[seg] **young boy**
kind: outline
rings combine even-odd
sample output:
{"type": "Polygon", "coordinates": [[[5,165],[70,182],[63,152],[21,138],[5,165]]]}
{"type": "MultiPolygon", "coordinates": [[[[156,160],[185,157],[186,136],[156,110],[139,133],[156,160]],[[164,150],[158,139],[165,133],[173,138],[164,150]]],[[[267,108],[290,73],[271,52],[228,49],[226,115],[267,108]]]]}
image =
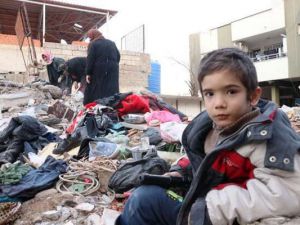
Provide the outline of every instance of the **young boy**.
{"type": "MultiPolygon", "coordinates": [[[[117,219],[117,224],[126,225],[181,225],[185,224],[196,225],[208,224],[219,225],[245,224],[265,218],[281,216],[290,217],[300,214],[300,160],[298,151],[300,147],[300,137],[294,131],[284,113],[272,102],[260,100],[261,90],[258,85],[255,67],[249,57],[243,51],[233,48],[225,48],[208,53],[201,61],[198,79],[205,105],[206,111],[200,113],[188,126],[185,130],[182,137],[182,143],[186,151],[193,173],[193,181],[183,203],[170,199],[163,188],[152,186],[142,186],[135,190],[126,205],[123,214],[117,219]]],[[[185,172],[187,163],[181,163],[181,172],[185,172]]]]}

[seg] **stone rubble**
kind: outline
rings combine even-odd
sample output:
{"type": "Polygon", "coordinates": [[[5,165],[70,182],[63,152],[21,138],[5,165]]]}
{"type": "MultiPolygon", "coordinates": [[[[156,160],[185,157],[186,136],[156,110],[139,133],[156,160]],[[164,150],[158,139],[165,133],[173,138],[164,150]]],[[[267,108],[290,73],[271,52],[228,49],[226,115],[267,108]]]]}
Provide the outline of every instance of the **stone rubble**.
{"type": "MultiPolygon", "coordinates": [[[[112,218],[118,215],[118,210],[122,209],[124,203],[114,200],[110,210],[103,202],[109,202],[111,198],[104,193],[98,192],[96,196],[76,196],[69,194],[61,194],[55,189],[49,189],[39,193],[32,199],[23,203],[21,208],[20,217],[13,223],[16,225],[107,225],[113,225],[112,218]]],[[[56,129],[58,134],[62,134],[63,130],[69,125],[78,110],[82,107],[82,103],[69,96],[64,96],[60,88],[50,85],[45,85],[45,81],[39,81],[26,85],[22,85],[12,82],[0,80],[0,116],[3,118],[8,118],[22,114],[33,115],[41,122],[46,125],[56,129]],[[63,113],[68,109],[71,114],[63,113]]],[[[252,223],[248,225],[273,225],[277,224],[292,225],[296,225],[300,224],[300,218],[296,218],[290,219],[281,217],[277,218],[265,219],[259,222],[252,223]]],[[[286,108],[284,109],[296,132],[300,133],[300,107],[286,108]]],[[[130,125],[139,130],[144,130],[144,127],[137,125],[130,125]]],[[[133,142],[134,138],[130,140],[133,142]]]]}

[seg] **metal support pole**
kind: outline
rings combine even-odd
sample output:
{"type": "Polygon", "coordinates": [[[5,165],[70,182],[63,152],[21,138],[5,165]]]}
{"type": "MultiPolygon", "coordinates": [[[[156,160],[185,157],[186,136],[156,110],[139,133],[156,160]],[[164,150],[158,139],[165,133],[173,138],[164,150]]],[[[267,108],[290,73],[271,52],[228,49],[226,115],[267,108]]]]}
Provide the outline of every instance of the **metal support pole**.
{"type": "Polygon", "coordinates": [[[106,32],[108,37],[110,35],[109,31],[110,33],[108,22],[110,19],[109,11],[108,13],[107,11],[106,18],[106,32]]]}
{"type": "Polygon", "coordinates": [[[42,42],[42,46],[44,46],[45,41],[45,37],[46,23],[46,6],[47,5],[43,4],[43,33],[42,42]]]}
{"type": "Polygon", "coordinates": [[[280,99],[279,88],[276,86],[271,86],[271,100],[278,104],[279,106],[280,104],[280,99]]]}

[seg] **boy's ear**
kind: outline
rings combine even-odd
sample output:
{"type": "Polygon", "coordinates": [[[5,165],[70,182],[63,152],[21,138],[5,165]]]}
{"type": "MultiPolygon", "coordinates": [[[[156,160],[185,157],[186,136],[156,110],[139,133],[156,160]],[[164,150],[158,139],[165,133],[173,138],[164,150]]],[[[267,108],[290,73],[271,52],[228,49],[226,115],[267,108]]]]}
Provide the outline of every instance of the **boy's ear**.
{"type": "Polygon", "coordinates": [[[250,96],[250,102],[251,106],[256,106],[260,98],[262,93],[262,89],[259,87],[257,87],[252,93],[250,96]]]}

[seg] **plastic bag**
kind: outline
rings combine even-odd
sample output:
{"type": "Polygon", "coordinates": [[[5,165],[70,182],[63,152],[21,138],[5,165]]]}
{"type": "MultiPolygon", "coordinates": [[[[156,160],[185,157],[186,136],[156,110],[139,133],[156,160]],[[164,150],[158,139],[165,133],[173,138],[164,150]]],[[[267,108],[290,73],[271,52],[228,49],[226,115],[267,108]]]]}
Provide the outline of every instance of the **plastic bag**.
{"type": "Polygon", "coordinates": [[[187,124],[180,123],[174,122],[167,122],[160,125],[161,137],[162,137],[164,141],[169,142],[167,143],[178,142],[178,141],[181,143],[182,134],[187,125],[187,124]]]}
{"type": "Polygon", "coordinates": [[[118,168],[110,178],[108,186],[116,192],[121,193],[129,190],[137,185],[137,180],[140,175],[144,173],[152,174],[161,175],[165,173],[169,170],[169,166],[166,161],[158,157],[156,152],[152,152],[146,155],[143,159],[139,160],[131,161],[125,163],[118,168]]]}
{"type": "Polygon", "coordinates": [[[90,151],[89,152],[89,160],[91,161],[95,159],[97,157],[103,157],[113,158],[117,155],[118,147],[117,149],[118,145],[117,144],[108,142],[104,142],[90,141],[89,144],[90,151]]]}
{"type": "Polygon", "coordinates": [[[84,95],[81,91],[77,91],[74,95],[74,100],[78,102],[83,100],[84,95]]]}

